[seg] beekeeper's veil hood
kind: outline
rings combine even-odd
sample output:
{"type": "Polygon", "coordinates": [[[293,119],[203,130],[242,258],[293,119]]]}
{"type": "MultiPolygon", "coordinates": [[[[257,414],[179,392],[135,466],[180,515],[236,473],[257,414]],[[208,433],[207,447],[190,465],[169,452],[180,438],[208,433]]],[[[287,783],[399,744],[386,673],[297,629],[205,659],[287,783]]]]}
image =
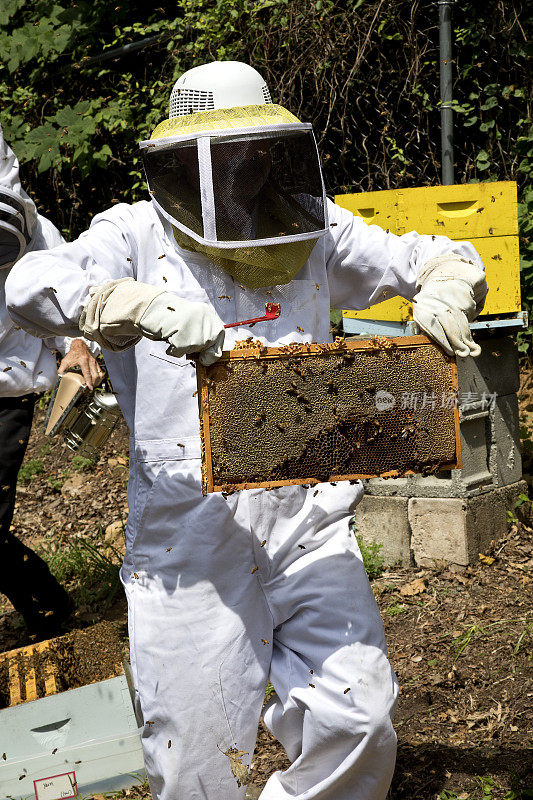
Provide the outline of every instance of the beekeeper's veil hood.
{"type": "Polygon", "coordinates": [[[203,253],[235,278],[252,288],[288,283],[306,262],[317,240],[327,229],[326,203],[318,153],[311,125],[301,122],[285,108],[271,103],[267,85],[253,68],[237,62],[215,62],[191,70],[180,78],[172,92],[169,117],[156,128],[150,139],[140,144],[148,185],[156,211],[171,223],[177,243],[183,248],[203,253]]]}
{"type": "Polygon", "coordinates": [[[19,163],[14,153],[5,141],[2,129],[0,124],[0,269],[11,267],[24,253],[32,241],[36,228],[37,214],[35,204],[22,189],[19,177],[19,163]]]}

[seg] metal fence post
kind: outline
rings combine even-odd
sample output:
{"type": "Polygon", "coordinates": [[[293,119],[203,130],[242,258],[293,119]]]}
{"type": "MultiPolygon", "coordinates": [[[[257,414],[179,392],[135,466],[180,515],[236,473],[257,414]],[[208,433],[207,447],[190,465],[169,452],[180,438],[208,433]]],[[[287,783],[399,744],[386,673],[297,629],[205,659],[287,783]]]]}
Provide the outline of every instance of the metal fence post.
{"type": "Polygon", "coordinates": [[[453,0],[438,0],[439,12],[440,79],[441,125],[442,185],[454,184],[453,132],[452,89],[452,30],[451,21],[453,0]]]}

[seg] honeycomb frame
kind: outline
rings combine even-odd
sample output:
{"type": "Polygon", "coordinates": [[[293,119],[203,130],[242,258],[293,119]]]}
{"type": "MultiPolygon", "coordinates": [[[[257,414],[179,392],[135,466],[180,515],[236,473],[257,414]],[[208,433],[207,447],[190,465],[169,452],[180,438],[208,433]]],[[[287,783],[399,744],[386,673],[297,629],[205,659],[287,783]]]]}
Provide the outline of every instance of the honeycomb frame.
{"type": "Polygon", "coordinates": [[[420,473],[425,475],[461,467],[459,412],[456,400],[458,388],[456,362],[431,340],[423,335],[391,338],[380,336],[351,342],[340,338],[329,344],[297,343],[268,348],[258,340],[249,339],[239,342],[216,363],[207,367],[197,363],[198,400],[199,404],[203,494],[255,488],[265,488],[377,477],[396,477],[420,473]],[[378,416],[390,411],[369,406],[372,391],[379,392],[377,385],[363,386],[365,371],[378,379],[394,373],[398,392],[405,392],[400,383],[410,374],[409,353],[417,371],[418,385],[408,384],[414,394],[421,388],[445,388],[454,400],[453,407],[433,414],[426,411],[423,426],[407,408],[402,416],[399,404],[391,417],[378,416]],[[276,450],[278,461],[268,470],[258,464],[247,471],[243,464],[269,450],[276,438],[294,436],[296,422],[287,422],[283,414],[290,402],[302,435],[302,449],[289,455],[276,450]],[[368,406],[358,409],[347,399],[339,410],[332,379],[324,383],[335,369],[339,375],[343,376],[336,388],[363,397],[368,406]],[[231,424],[224,428],[225,409],[231,406],[231,416],[225,418],[248,432],[240,451],[234,435],[230,447],[221,430],[231,431],[231,424]],[[322,395],[322,405],[312,421],[313,407],[303,390],[312,386],[316,396],[322,395]],[[260,405],[270,378],[273,389],[268,416],[260,405]],[[347,472],[337,462],[331,469],[322,462],[343,459],[353,465],[347,472]],[[362,383],[349,382],[345,369],[359,370],[362,383]],[[357,456],[354,447],[366,458],[367,467],[353,469],[357,456]],[[391,455],[402,449],[401,466],[391,466],[391,455]],[[242,469],[225,466],[233,452],[242,469]],[[323,411],[326,396],[331,402],[331,414],[323,411]],[[319,380],[311,368],[322,366],[319,380]],[[384,444],[385,434],[395,441],[394,445],[384,444]],[[306,438],[320,423],[323,427],[306,438]],[[417,452],[425,448],[426,458],[417,452]],[[315,466],[305,468],[305,460],[315,466]]]}

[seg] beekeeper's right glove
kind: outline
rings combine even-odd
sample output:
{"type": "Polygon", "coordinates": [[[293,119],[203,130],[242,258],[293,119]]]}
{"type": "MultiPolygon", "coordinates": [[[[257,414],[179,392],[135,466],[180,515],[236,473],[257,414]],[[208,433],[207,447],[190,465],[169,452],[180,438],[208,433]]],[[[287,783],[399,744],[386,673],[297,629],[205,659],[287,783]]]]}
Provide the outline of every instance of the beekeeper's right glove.
{"type": "Polygon", "coordinates": [[[125,278],[108,282],[102,286],[91,288],[89,301],[82,312],[79,325],[83,335],[109,350],[120,351],[135,345],[143,335],[152,340],[169,342],[168,354],[177,357],[190,353],[200,353],[200,362],[208,366],[221,356],[225,333],[222,321],[209,305],[185,300],[172,293],[130,278],[125,278]]]}
{"type": "Polygon", "coordinates": [[[481,347],[472,338],[469,325],[482,310],[488,289],[484,271],[479,266],[456,254],[452,253],[434,257],[423,266],[417,280],[418,293],[413,299],[413,319],[422,330],[439,344],[449,354],[463,357],[480,355],[481,347]]]}

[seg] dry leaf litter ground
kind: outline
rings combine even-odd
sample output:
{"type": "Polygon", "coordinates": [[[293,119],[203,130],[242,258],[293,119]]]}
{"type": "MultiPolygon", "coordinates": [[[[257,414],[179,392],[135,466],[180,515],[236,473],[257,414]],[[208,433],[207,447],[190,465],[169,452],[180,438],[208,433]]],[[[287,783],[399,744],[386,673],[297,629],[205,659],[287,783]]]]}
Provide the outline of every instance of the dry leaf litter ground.
{"type": "MultiPolygon", "coordinates": [[[[528,800],[533,797],[531,729],[533,701],[533,686],[531,681],[533,624],[531,612],[532,520],[531,505],[525,501],[510,521],[508,536],[494,544],[479,562],[468,568],[423,569],[390,569],[372,582],[387,633],[390,656],[402,687],[396,722],[399,744],[398,762],[389,800],[528,800]]],[[[59,439],[47,440],[41,433],[44,411],[37,413],[18,492],[13,530],[24,542],[43,551],[75,597],[76,609],[67,629],[84,628],[103,619],[113,622],[125,642],[126,638],[126,605],[117,578],[117,567],[124,549],[124,524],[127,512],[126,491],[128,465],[127,433],[124,424],[114,434],[94,467],[75,458],[59,439]]],[[[273,740],[261,722],[248,790],[249,797],[257,797],[269,774],[288,765],[283,749],[273,740]]],[[[0,596],[0,652],[35,641],[5,598],[0,596]]],[[[150,798],[145,785],[104,797],[150,798]]],[[[524,425],[529,424],[533,408],[527,397],[523,404],[524,425]]]]}

